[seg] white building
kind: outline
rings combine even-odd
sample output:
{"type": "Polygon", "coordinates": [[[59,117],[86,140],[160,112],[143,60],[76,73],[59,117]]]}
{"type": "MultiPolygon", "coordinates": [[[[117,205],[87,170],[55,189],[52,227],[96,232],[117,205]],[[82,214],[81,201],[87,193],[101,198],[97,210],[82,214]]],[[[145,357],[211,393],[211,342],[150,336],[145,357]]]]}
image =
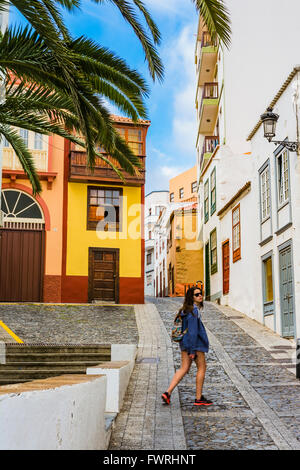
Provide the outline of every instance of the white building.
{"type": "Polygon", "coordinates": [[[155,293],[156,296],[164,297],[169,295],[168,288],[167,254],[168,232],[168,223],[173,204],[169,203],[161,212],[154,229],[155,246],[154,250],[154,254],[155,286],[156,284],[155,293]]]}
{"type": "Polygon", "coordinates": [[[156,270],[154,228],[161,212],[169,204],[169,191],[153,191],[145,196],[145,220],[144,224],[145,238],[145,296],[155,296],[156,288],[156,275],[155,270],[156,270]]]}
{"type": "MultiPolygon", "coordinates": [[[[282,145],[275,145],[269,142],[263,135],[263,127],[259,121],[249,135],[252,147],[252,154],[255,166],[255,177],[253,183],[253,190],[256,196],[256,229],[258,242],[256,248],[255,287],[257,305],[255,318],[282,336],[297,338],[300,333],[300,154],[289,150],[282,145]]],[[[281,141],[295,141],[299,140],[299,121],[300,67],[295,67],[269,105],[279,116],[274,140],[281,141]]],[[[258,112],[258,117],[265,110],[261,108],[258,112]]]]}
{"type": "MultiPolygon", "coordinates": [[[[290,298],[291,292],[285,293],[286,287],[281,286],[281,295],[273,291],[276,311],[273,315],[269,292],[263,303],[262,269],[270,271],[269,251],[273,253],[273,270],[279,268],[279,261],[275,261],[274,249],[266,242],[267,252],[258,244],[266,241],[261,239],[260,229],[264,235],[268,224],[260,224],[260,189],[258,183],[258,169],[266,179],[264,154],[259,146],[250,148],[257,136],[253,134],[252,142],[247,138],[250,129],[273,98],[273,90],[281,86],[285,78],[286,71],[293,68],[297,49],[295,45],[300,43],[300,30],[297,25],[300,12],[300,3],[296,0],[290,0],[288,9],[283,9],[280,0],[264,0],[263,4],[257,0],[244,0],[242,9],[238,0],[227,0],[232,22],[232,44],[228,50],[212,42],[205,25],[200,17],[198,27],[195,58],[197,75],[196,103],[198,126],[197,142],[196,140],[198,175],[199,238],[204,242],[204,279],[206,298],[230,305],[265,324],[283,336],[290,335],[294,324],[298,320],[292,321],[289,333],[284,333],[284,328],[280,326],[279,295],[290,298]],[[282,30],[282,24],[290,24],[286,31],[288,38],[283,41],[281,34],[274,33],[282,30]],[[261,164],[259,169],[257,159],[261,164]]],[[[272,231],[275,226],[282,250],[286,248],[288,230],[293,231],[292,217],[296,210],[286,202],[272,218],[272,231]],[[287,223],[287,215],[291,209],[291,215],[287,223]]],[[[285,108],[282,125],[293,125],[292,108],[285,108]]],[[[270,155],[270,143],[260,143],[270,155]]],[[[286,165],[287,157],[280,157],[282,166],[286,165]]],[[[286,300],[282,300],[284,310],[286,300]]],[[[277,96],[278,102],[282,88],[277,96]]],[[[296,289],[294,302],[298,295],[296,289]]],[[[294,231],[293,238],[298,235],[294,231]]],[[[279,283],[277,289],[280,294],[279,283]]]]}

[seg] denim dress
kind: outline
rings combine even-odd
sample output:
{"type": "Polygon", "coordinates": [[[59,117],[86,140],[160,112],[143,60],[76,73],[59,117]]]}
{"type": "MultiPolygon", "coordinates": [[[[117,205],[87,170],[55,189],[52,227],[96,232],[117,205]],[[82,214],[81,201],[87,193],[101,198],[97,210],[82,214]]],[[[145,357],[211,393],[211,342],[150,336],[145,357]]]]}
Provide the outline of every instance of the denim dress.
{"type": "Polygon", "coordinates": [[[182,312],[183,332],[187,327],[188,329],[187,333],[183,337],[179,344],[181,351],[186,351],[190,354],[195,354],[196,351],[206,352],[207,354],[209,347],[209,343],[206,331],[201,319],[200,313],[197,307],[198,306],[194,306],[193,311],[186,314],[182,312]]]}

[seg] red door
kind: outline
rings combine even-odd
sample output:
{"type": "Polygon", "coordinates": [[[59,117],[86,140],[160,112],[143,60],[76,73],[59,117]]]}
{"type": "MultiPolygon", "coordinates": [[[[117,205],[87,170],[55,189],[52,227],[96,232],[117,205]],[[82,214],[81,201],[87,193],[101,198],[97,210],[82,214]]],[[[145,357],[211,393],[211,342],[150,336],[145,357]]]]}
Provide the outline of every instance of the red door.
{"type": "Polygon", "coordinates": [[[229,285],[230,269],[230,265],[229,252],[230,254],[229,247],[229,240],[225,241],[222,246],[223,274],[223,294],[225,295],[229,293],[229,285]]]}
{"type": "Polygon", "coordinates": [[[45,234],[43,230],[28,230],[0,229],[0,301],[5,302],[42,302],[43,293],[44,257],[45,243],[44,238],[45,234]]]}

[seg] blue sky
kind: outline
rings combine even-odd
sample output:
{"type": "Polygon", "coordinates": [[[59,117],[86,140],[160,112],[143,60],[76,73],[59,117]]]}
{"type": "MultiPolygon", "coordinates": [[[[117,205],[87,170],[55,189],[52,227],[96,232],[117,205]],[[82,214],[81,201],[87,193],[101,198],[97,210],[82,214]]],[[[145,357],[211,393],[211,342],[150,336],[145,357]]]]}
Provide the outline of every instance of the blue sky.
{"type": "MultiPolygon", "coordinates": [[[[98,5],[89,0],[82,0],[82,9],[75,14],[64,14],[68,25],[74,36],[86,35],[125,59],[130,66],[137,69],[146,79],[151,90],[150,96],[146,103],[151,124],[147,139],[147,162],[146,193],[155,190],[168,189],[168,180],[177,174],[195,165],[196,161],[195,143],[196,139],[195,89],[195,77],[194,54],[197,25],[197,13],[191,0],[144,0],[160,30],[162,37],[159,53],[163,61],[165,69],[165,77],[162,84],[158,83],[153,84],[144,60],[143,50],[130,27],[122,17],[117,8],[108,1],[105,5],[98,5]]],[[[14,23],[16,15],[12,13],[10,22],[14,23]]]]}

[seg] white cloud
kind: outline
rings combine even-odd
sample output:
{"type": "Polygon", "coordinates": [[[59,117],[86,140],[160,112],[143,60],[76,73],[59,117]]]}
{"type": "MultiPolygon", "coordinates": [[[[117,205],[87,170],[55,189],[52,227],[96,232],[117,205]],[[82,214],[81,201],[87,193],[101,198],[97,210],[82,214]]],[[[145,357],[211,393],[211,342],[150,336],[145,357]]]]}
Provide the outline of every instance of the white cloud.
{"type": "Polygon", "coordinates": [[[173,141],[179,149],[190,154],[195,152],[196,132],[197,125],[196,121],[195,102],[196,82],[194,60],[195,41],[196,21],[186,26],[181,32],[179,36],[169,46],[169,54],[167,58],[166,68],[168,68],[168,74],[172,77],[173,87],[173,121],[172,125],[173,131],[173,141]]]}

